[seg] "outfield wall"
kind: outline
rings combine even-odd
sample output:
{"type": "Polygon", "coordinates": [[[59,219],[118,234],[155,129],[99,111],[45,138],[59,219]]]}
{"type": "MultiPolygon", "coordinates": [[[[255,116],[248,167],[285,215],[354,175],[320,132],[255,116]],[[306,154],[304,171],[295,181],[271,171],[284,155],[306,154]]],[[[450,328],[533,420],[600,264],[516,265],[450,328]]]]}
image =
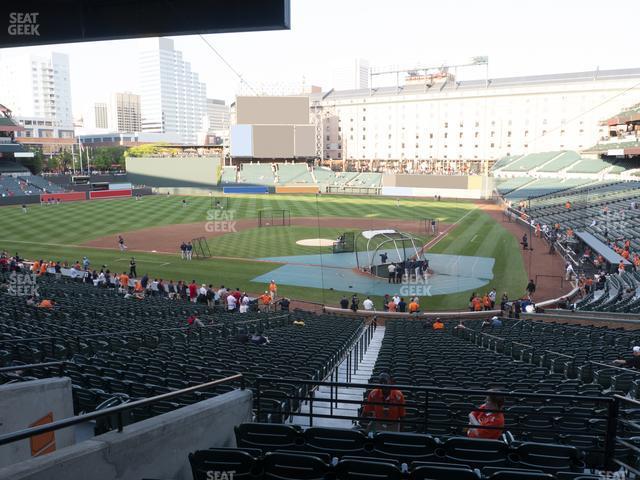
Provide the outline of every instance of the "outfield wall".
{"type": "Polygon", "coordinates": [[[219,179],[219,173],[222,162],[222,156],[191,157],[187,156],[180,156],[176,157],[126,157],[127,181],[133,184],[154,187],[184,187],[211,188],[217,186],[219,179]]]}
{"type": "Polygon", "coordinates": [[[433,197],[437,195],[447,198],[486,199],[490,198],[493,190],[493,178],[486,176],[464,176],[434,175],[384,174],[382,180],[381,196],[433,197]]]}

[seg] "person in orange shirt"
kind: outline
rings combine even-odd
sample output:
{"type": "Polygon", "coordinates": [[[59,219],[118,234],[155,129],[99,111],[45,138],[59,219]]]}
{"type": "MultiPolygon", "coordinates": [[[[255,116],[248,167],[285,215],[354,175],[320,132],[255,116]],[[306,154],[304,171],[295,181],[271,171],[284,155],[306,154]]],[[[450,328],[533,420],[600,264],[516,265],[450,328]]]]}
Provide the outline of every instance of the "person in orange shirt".
{"type": "Polygon", "coordinates": [[[628,260],[630,256],[630,254],[629,250],[625,248],[621,253],[621,255],[624,259],[628,260]]]}
{"type": "Polygon", "coordinates": [[[618,266],[618,273],[621,274],[625,272],[625,267],[623,261],[620,261],[619,265],[618,266]]]}
{"type": "Polygon", "coordinates": [[[129,281],[130,279],[126,272],[122,272],[122,273],[119,277],[120,284],[121,288],[127,291],[129,287],[129,281]]]}
{"type": "Polygon", "coordinates": [[[470,427],[467,431],[467,436],[470,438],[495,439],[499,439],[503,432],[505,424],[504,416],[502,412],[504,405],[504,401],[503,397],[493,394],[489,394],[486,398],[484,404],[479,407],[479,409],[474,411],[469,414],[469,423],[470,427]],[[483,427],[491,427],[489,428],[481,428],[483,427]]]}
{"type": "Polygon", "coordinates": [[[443,322],[442,322],[440,318],[436,318],[436,319],[432,326],[433,330],[444,330],[445,327],[443,322]]]}
{"type": "Polygon", "coordinates": [[[277,286],[274,280],[271,280],[269,287],[269,293],[271,297],[271,300],[274,300],[276,298],[277,294],[277,286]]]}
{"type": "Polygon", "coordinates": [[[473,304],[473,310],[476,311],[482,311],[483,305],[483,303],[479,296],[475,296],[472,302],[473,304]]]}
{"type": "Polygon", "coordinates": [[[572,209],[571,208],[571,204],[568,200],[565,204],[565,208],[568,210],[572,209]]]}
{"type": "Polygon", "coordinates": [[[40,262],[37,260],[36,259],[33,263],[32,268],[32,272],[37,274],[39,272],[40,268],[40,262]]]}
{"type": "Polygon", "coordinates": [[[262,309],[264,312],[268,312],[270,308],[272,298],[268,291],[265,291],[259,298],[262,309]]]}
{"type": "Polygon", "coordinates": [[[408,310],[410,314],[414,314],[419,312],[420,307],[416,300],[414,299],[412,299],[408,306],[408,310]]]}
{"type": "Polygon", "coordinates": [[[55,301],[53,300],[44,299],[36,306],[39,308],[52,309],[55,305],[55,301]]]}
{"type": "Polygon", "coordinates": [[[134,291],[136,293],[141,293],[145,290],[144,289],[140,280],[138,280],[135,282],[134,291]]]}
{"type": "Polygon", "coordinates": [[[391,312],[396,312],[397,310],[397,306],[395,302],[391,299],[388,304],[388,311],[391,312]]]}
{"type": "Polygon", "coordinates": [[[484,308],[484,310],[491,310],[491,300],[488,294],[485,294],[482,300],[484,308]]]}
{"type": "Polygon", "coordinates": [[[368,427],[368,431],[400,431],[400,424],[402,419],[405,415],[405,399],[403,394],[400,390],[392,389],[386,386],[391,385],[391,377],[386,373],[381,373],[378,382],[384,387],[373,389],[369,394],[362,411],[363,416],[373,418],[368,427]]]}
{"type": "Polygon", "coordinates": [[[48,265],[46,262],[42,262],[40,266],[39,275],[39,276],[43,276],[45,275],[47,271],[48,265]]]}

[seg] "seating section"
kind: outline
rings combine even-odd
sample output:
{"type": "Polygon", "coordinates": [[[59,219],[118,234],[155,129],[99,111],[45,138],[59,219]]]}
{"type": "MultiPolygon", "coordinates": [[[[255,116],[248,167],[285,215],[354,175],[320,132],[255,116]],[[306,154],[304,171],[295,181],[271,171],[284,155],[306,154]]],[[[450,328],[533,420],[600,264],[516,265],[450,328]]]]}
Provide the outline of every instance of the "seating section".
{"type": "Polygon", "coordinates": [[[356,186],[374,188],[381,186],[382,178],[382,173],[376,173],[362,172],[354,178],[348,182],[348,186],[356,186]]]}
{"type": "Polygon", "coordinates": [[[35,175],[28,176],[22,176],[18,178],[23,181],[33,188],[37,189],[38,193],[63,193],[65,190],[59,186],[39,176],[35,175]]]}
{"type": "Polygon", "coordinates": [[[602,172],[608,168],[612,167],[612,164],[603,160],[599,159],[584,159],[584,158],[579,161],[566,170],[567,173],[577,173],[596,174],[602,172]]]}
{"type": "Polygon", "coordinates": [[[314,182],[308,167],[306,163],[277,163],[277,183],[282,185],[293,184],[313,184],[314,182]]]}
{"type": "Polygon", "coordinates": [[[237,183],[237,167],[223,167],[221,177],[221,183],[226,184],[232,184],[237,183]]]}
{"type": "Polygon", "coordinates": [[[551,152],[546,152],[527,154],[517,160],[510,163],[501,169],[501,171],[508,172],[527,172],[537,168],[554,159],[560,156],[564,152],[556,151],[551,152]]]}
{"type": "Polygon", "coordinates": [[[28,169],[19,163],[5,158],[1,158],[0,161],[0,174],[14,173],[18,173],[20,174],[25,173],[29,173],[28,169]]]}
{"type": "Polygon", "coordinates": [[[522,158],[522,155],[517,155],[515,156],[507,156],[500,159],[493,164],[491,171],[495,171],[499,170],[504,167],[521,158],[522,158]]]}
{"type": "MultiPolygon", "coordinates": [[[[355,340],[362,327],[362,321],[296,311],[290,316],[255,313],[243,315],[214,311],[203,305],[171,301],[162,297],[148,297],[143,300],[123,299],[111,289],[100,289],[70,280],[56,280],[47,276],[38,281],[40,297],[56,299],[56,309],[49,311],[26,305],[24,298],[0,293],[0,338],[24,341],[0,346],[0,366],[30,364],[54,360],[71,360],[62,367],[39,367],[24,372],[0,374],[0,383],[63,375],[72,378],[75,413],[93,411],[106,402],[123,401],[148,397],[240,373],[245,375],[246,385],[251,388],[257,377],[284,376],[307,380],[323,378],[355,340]],[[263,330],[271,342],[261,346],[239,342],[237,334],[263,330]],[[198,315],[206,327],[190,331],[176,328],[186,326],[186,317],[193,313],[198,315]],[[292,324],[294,319],[304,320],[304,328],[292,324]]],[[[238,388],[239,381],[152,405],[149,409],[134,410],[129,421],[135,421],[238,388]]],[[[261,392],[261,407],[271,413],[260,420],[284,421],[300,406],[287,399],[288,391],[261,392]]],[[[269,383],[261,379],[261,388],[269,383]]]]}
{"type": "Polygon", "coordinates": [[[562,153],[554,158],[552,161],[548,162],[536,170],[539,172],[559,172],[567,168],[576,163],[580,160],[580,155],[577,153],[572,151],[568,151],[562,153]]]}
{"type": "Polygon", "coordinates": [[[505,179],[496,179],[496,189],[500,195],[505,195],[511,192],[532,182],[534,180],[529,177],[515,177],[517,178],[505,179]]]}
{"type": "Polygon", "coordinates": [[[505,195],[505,198],[512,201],[517,201],[530,198],[539,197],[562,191],[569,190],[576,187],[594,182],[592,180],[584,179],[549,179],[545,178],[536,180],[521,187],[511,191],[505,195]]]}
{"type": "Polygon", "coordinates": [[[528,442],[510,443],[492,440],[472,439],[461,437],[437,438],[429,435],[383,432],[369,435],[356,430],[314,427],[303,430],[293,426],[250,423],[236,427],[236,441],[238,448],[214,448],[193,452],[189,457],[195,480],[205,480],[208,471],[235,471],[236,478],[277,479],[286,480],[362,479],[459,480],[505,479],[509,480],[540,479],[599,478],[582,474],[584,463],[578,449],[568,446],[528,442]]]}
{"type": "Polygon", "coordinates": [[[259,185],[274,185],[275,181],[274,173],[271,164],[267,163],[246,163],[241,165],[241,169],[238,173],[238,182],[259,185]]]}

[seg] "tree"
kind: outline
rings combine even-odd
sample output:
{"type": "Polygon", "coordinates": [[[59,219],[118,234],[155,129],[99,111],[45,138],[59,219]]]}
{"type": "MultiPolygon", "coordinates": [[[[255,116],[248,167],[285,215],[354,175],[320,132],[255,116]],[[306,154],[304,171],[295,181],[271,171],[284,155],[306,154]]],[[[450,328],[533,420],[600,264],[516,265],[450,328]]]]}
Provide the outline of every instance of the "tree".
{"type": "Polygon", "coordinates": [[[165,143],[156,143],[154,144],[145,144],[128,148],[125,155],[129,157],[135,157],[156,156],[162,154],[170,155],[179,153],[179,149],[167,147],[165,143]]]}
{"type": "Polygon", "coordinates": [[[116,147],[100,147],[92,148],[90,152],[90,168],[98,170],[109,170],[113,165],[117,165],[123,168],[125,162],[124,155],[127,147],[114,146],[116,147]]]}
{"type": "Polygon", "coordinates": [[[40,149],[37,149],[32,152],[35,155],[31,158],[27,157],[22,158],[20,163],[24,166],[28,168],[32,173],[37,175],[42,172],[43,168],[44,161],[44,157],[40,149]]]}

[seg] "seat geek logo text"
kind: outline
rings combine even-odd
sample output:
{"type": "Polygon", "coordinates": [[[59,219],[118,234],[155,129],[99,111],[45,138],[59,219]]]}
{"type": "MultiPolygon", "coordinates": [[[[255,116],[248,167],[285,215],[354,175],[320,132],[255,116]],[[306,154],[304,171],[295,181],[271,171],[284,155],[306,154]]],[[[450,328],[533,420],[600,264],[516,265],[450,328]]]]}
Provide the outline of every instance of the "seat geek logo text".
{"type": "Polygon", "coordinates": [[[7,31],[10,36],[40,36],[39,29],[40,25],[38,21],[39,12],[9,12],[9,22],[7,31]]]}

